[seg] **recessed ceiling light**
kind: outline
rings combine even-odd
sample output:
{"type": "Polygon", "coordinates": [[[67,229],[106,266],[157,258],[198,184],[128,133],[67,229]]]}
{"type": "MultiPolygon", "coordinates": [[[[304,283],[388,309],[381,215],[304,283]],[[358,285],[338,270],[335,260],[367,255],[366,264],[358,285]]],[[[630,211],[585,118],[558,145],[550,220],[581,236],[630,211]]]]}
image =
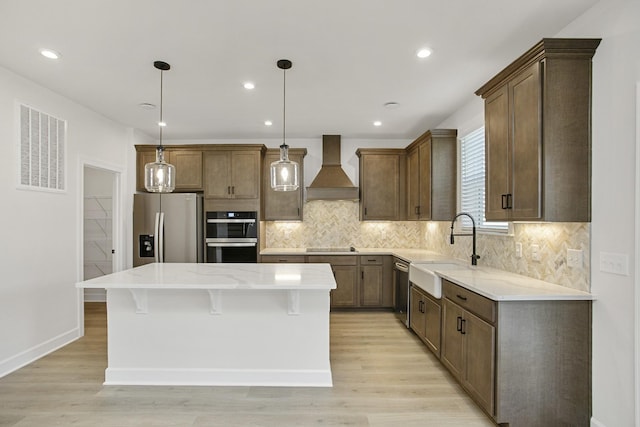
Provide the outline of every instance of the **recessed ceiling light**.
{"type": "Polygon", "coordinates": [[[382,125],[382,122],[380,121],[374,121],[373,124],[374,126],[378,127],[382,125]]]}
{"type": "Polygon", "coordinates": [[[399,107],[399,103],[397,102],[385,102],[387,103],[383,104],[384,107],[389,109],[393,109],[399,107]]]}
{"type": "Polygon", "coordinates": [[[166,127],[167,123],[166,125],[166,122],[162,121],[160,122],[158,122],[158,126],[162,127],[166,127]]]}
{"type": "Polygon", "coordinates": [[[423,49],[418,50],[416,54],[417,57],[420,58],[426,58],[430,56],[432,52],[430,51],[432,50],[425,48],[421,48],[423,49]]]}
{"type": "Polygon", "coordinates": [[[265,127],[266,126],[272,126],[273,123],[271,122],[273,121],[267,120],[264,122],[265,127]]]}
{"type": "Polygon", "coordinates": [[[41,55],[47,58],[52,59],[59,59],[61,55],[57,52],[53,50],[49,49],[41,49],[40,52],[41,55]]]}
{"type": "Polygon", "coordinates": [[[155,105],[151,103],[147,103],[143,102],[143,103],[138,104],[139,107],[143,109],[150,110],[152,110],[156,108],[156,105],[155,105]]]}
{"type": "Polygon", "coordinates": [[[250,90],[255,88],[255,84],[251,82],[245,82],[243,85],[245,89],[246,89],[250,90]]]}

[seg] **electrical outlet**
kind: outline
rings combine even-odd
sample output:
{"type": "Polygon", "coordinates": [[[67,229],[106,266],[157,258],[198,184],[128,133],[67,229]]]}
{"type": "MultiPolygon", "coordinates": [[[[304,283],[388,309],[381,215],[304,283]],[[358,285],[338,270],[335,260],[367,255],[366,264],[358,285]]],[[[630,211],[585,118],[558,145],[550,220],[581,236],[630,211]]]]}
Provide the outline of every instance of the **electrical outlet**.
{"type": "Polygon", "coordinates": [[[617,274],[627,276],[629,275],[628,266],[628,255],[626,254],[600,252],[600,271],[605,272],[617,274]]]}
{"type": "Polygon", "coordinates": [[[576,249],[567,249],[567,266],[573,268],[582,268],[583,264],[583,251],[576,249]]]}
{"type": "Polygon", "coordinates": [[[518,242],[516,242],[515,245],[515,257],[518,258],[522,258],[522,243],[518,242]]]}
{"type": "Polygon", "coordinates": [[[534,244],[532,245],[531,246],[531,259],[534,261],[538,262],[541,260],[540,249],[539,245],[535,244],[534,244]]]}

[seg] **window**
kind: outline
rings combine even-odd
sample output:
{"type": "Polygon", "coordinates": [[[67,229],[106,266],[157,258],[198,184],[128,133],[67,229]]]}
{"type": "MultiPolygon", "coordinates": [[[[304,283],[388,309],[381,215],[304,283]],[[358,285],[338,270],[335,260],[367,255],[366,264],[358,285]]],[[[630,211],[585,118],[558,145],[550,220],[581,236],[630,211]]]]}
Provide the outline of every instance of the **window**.
{"type": "MultiPolygon", "coordinates": [[[[485,160],[484,127],[483,127],[468,134],[461,139],[461,188],[460,195],[461,199],[460,203],[461,211],[469,213],[475,219],[477,229],[485,231],[505,233],[509,230],[508,222],[487,222],[485,218],[485,160]]],[[[461,217],[462,222],[464,227],[471,227],[471,221],[465,217],[461,217]]]]}
{"type": "Polygon", "coordinates": [[[23,187],[47,190],[65,190],[65,156],[66,122],[24,105],[20,105],[20,168],[19,184],[23,187]]]}

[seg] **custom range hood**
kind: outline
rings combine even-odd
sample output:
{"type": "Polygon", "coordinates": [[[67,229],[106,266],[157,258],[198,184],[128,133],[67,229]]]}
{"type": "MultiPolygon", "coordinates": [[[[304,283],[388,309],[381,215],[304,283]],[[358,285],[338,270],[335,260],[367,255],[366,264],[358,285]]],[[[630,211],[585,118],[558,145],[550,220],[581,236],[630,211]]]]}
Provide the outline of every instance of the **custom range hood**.
{"type": "Polygon", "coordinates": [[[341,135],[323,135],[322,139],[323,145],[323,162],[320,170],[313,181],[307,189],[307,200],[359,200],[359,189],[351,181],[341,167],[341,157],[340,153],[341,135]]]}

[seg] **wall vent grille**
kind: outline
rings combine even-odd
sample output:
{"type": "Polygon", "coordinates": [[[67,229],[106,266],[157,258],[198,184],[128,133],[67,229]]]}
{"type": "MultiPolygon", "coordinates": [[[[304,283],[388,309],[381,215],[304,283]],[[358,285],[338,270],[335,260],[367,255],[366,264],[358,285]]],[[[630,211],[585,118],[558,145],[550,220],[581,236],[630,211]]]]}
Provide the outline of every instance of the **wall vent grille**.
{"type": "Polygon", "coordinates": [[[20,185],[27,188],[65,191],[65,163],[66,121],[41,112],[25,105],[20,105],[20,185]]]}

